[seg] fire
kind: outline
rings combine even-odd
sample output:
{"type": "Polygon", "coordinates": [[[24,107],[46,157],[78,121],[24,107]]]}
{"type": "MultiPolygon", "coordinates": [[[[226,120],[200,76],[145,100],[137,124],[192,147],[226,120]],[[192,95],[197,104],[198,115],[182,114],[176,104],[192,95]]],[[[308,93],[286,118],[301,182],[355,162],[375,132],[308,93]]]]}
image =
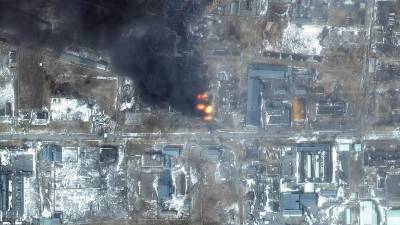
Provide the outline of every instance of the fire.
{"type": "Polygon", "coordinates": [[[208,100],[208,93],[204,92],[206,93],[199,94],[195,97],[199,100],[208,100]]]}
{"type": "Polygon", "coordinates": [[[200,111],[201,111],[205,110],[206,106],[204,104],[198,103],[200,104],[196,104],[196,109],[200,111]]]}
{"type": "Polygon", "coordinates": [[[202,117],[204,122],[211,122],[213,119],[213,111],[214,111],[213,107],[210,103],[209,98],[209,96],[207,92],[203,92],[205,93],[201,93],[196,96],[197,102],[196,106],[195,104],[195,109],[201,113],[202,117]]]}
{"type": "Polygon", "coordinates": [[[207,105],[209,106],[205,107],[204,112],[207,114],[211,114],[213,111],[213,109],[211,105],[207,105]]]}
{"type": "Polygon", "coordinates": [[[208,116],[204,116],[203,119],[204,121],[208,122],[212,120],[213,118],[213,116],[211,115],[206,115],[208,116]]]}

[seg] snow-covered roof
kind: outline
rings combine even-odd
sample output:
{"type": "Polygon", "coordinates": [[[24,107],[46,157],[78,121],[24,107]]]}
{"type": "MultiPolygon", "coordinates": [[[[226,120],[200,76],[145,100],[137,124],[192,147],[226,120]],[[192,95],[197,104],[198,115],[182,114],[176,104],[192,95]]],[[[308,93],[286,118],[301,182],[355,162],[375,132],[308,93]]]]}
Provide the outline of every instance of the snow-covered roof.
{"type": "Polygon", "coordinates": [[[360,204],[360,225],[377,225],[378,223],[378,216],[376,211],[374,202],[372,201],[361,201],[360,204]]]}
{"type": "Polygon", "coordinates": [[[386,215],[387,219],[387,225],[396,225],[400,224],[400,210],[389,210],[386,215]]]}

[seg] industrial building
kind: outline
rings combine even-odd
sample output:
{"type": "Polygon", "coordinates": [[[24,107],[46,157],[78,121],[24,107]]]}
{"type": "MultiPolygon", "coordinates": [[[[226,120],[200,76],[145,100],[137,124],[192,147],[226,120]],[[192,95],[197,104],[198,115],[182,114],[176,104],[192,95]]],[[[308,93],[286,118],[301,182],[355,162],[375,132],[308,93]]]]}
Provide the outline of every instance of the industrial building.
{"type": "Polygon", "coordinates": [[[359,211],[360,219],[360,225],[378,225],[378,216],[375,203],[374,202],[369,200],[365,200],[360,202],[360,213],[359,211]]]}
{"type": "Polygon", "coordinates": [[[387,54],[398,54],[399,48],[398,22],[396,22],[396,18],[398,18],[398,12],[396,12],[396,7],[397,1],[378,1],[377,4],[377,19],[376,21],[378,26],[374,29],[374,32],[377,37],[375,40],[377,48],[380,52],[387,54]]]}
{"type": "Polygon", "coordinates": [[[391,209],[386,212],[386,224],[389,225],[399,225],[400,223],[400,210],[398,209],[391,209]]]}
{"type": "Polygon", "coordinates": [[[17,217],[22,217],[24,213],[24,179],[23,175],[19,174],[14,176],[13,182],[12,184],[13,186],[12,191],[13,189],[12,195],[13,207],[17,217]]]}
{"type": "Polygon", "coordinates": [[[40,219],[34,219],[32,222],[33,225],[61,225],[62,223],[60,218],[42,218],[40,219]]]}
{"type": "Polygon", "coordinates": [[[159,201],[163,201],[170,198],[174,192],[174,188],[171,175],[171,171],[169,170],[163,170],[160,174],[157,181],[157,196],[159,201]]]}
{"type": "Polygon", "coordinates": [[[180,174],[176,176],[175,181],[175,194],[179,196],[181,196],[185,194],[186,190],[186,178],[184,173],[180,173],[180,174]]]}
{"type": "Polygon", "coordinates": [[[164,145],[160,150],[154,150],[149,152],[143,153],[140,157],[141,166],[138,172],[138,192],[140,199],[148,204],[153,209],[158,212],[156,214],[165,218],[174,218],[188,215],[190,206],[190,201],[186,201],[188,199],[186,195],[189,190],[188,178],[186,173],[182,166],[180,157],[182,156],[183,145],[175,144],[164,145]],[[174,203],[177,199],[185,199],[185,201],[182,205],[175,205],[174,203]]]}
{"type": "Polygon", "coordinates": [[[23,217],[27,206],[25,202],[26,190],[25,183],[26,179],[30,179],[33,173],[34,153],[28,153],[18,148],[13,147],[10,149],[6,147],[7,150],[12,150],[6,154],[3,150],[0,156],[1,160],[0,173],[0,210],[2,214],[0,218],[0,222],[10,222],[11,224],[23,217]]]}
{"type": "Polygon", "coordinates": [[[246,122],[246,127],[254,127],[263,128],[269,130],[285,129],[291,126],[301,126],[304,122],[306,118],[306,105],[305,100],[307,97],[307,90],[312,83],[315,72],[305,68],[294,68],[283,65],[252,64],[248,66],[248,80],[246,122]]]}
{"type": "Polygon", "coordinates": [[[220,146],[208,146],[207,149],[202,151],[203,157],[207,160],[214,162],[218,162],[221,158],[223,153],[223,148],[220,146]]]}
{"type": "Polygon", "coordinates": [[[346,112],[346,103],[342,101],[337,101],[333,102],[323,101],[324,102],[320,102],[316,103],[316,113],[319,115],[323,115],[336,117],[343,116],[346,112]]]}
{"type": "Polygon", "coordinates": [[[70,52],[64,52],[66,53],[62,53],[60,57],[61,60],[66,63],[73,64],[81,66],[92,69],[97,69],[105,71],[108,69],[108,63],[103,60],[96,61],[82,56],[69,53],[70,52]]]}
{"type": "Polygon", "coordinates": [[[164,164],[164,156],[160,154],[155,152],[156,153],[152,153],[144,154],[141,156],[141,166],[144,167],[162,167],[164,164]]]}
{"type": "Polygon", "coordinates": [[[261,110],[260,106],[261,102],[261,93],[263,85],[263,82],[268,81],[278,80],[282,80],[286,79],[289,75],[289,71],[287,66],[281,65],[252,64],[248,66],[248,80],[247,99],[246,126],[261,127],[261,110]]]}
{"type": "Polygon", "coordinates": [[[9,178],[10,178],[9,174],[3,172],[0,176],[1,184],[1,211],[8,211],[9,209],[9,178]]]}
{"type": "Polygon", "coordinates": [[[304,100],[296,98],[292,100],[291,120],[294,123],[300,123],[304,121],[305,119],[305,111],[304,100]]]}
{"type": "Polygon", "coordinates": [[[332,179],[332,158],[331,145],[327,144],[301,143],[296,146],[296,150],[298,155],[299,163],[298,161],[299,167],[298,166],[299,171],[298,182],[302,183],[307,181],[311,182],[330,183],[332,179]]]}
{"type": "Polygon", "coordinates": [[[14,221],[18,218],[22,218],[24,214],[25,207],[24,200],[25,202],[24,195],[24,174],[8,171],[2,171],[0,176],[1,192],[0,196],[1,200],[1,211],[3,212],[3,216],[2,221],[14,221]]]}
{"type": "Polygon", "coordinates": [[[179,157],[181,155],[182,151],[182,146],[178,145],[169,145],[165,146],[162,150],[162,154],[166,156],[175,157],[179,157]]]}
{"type": "Polygon", "coordinates": [[[267,128],[275,126],[284,127],[282,126],[289,127],[290,125],[290,107],[289,105],[279,101],[272,101],[274,102],[269,102],[267,103],[265,112],[266,112],[264,124],[264,128],[267,128]]]}
{"type": "Polygon", "coordinates": [[[14,156],[13,154],[13,159],[9,165],[10,170],[18,173],[21,174],[28,176],[32,175],[33,171],[33,155],[31,154],[15,154],[14,156]]]}
{"type": "Polygon", "coordinates": [[[364,154],[364,164],[365,166],[374,167],[387,167],[391,166],[395,167],[399,167],[400,163],[400,152],[396,151],[381,149],[373,151],[366,151],[364,154]]]}
{"type": "Polygon", "coordinates": [[[12,103],[9,101],[7,101],[4,106],[4,109],[2,106],[0,109],[0,119],[4,119],[5,120],[12,116],[13,114],[12,103]]]}
{"type": "Polygon", "coordinates": [[[389,174],[391,175],[387,175],[386,178],[385,189],[386,197],[390,203],[391,202],[400,203],[400,175],[396,174],[389,174]]]}
{"type": "Polygon", "coordinates": [[[250,165],[247,167],[246,176],[249,179],[256,179],[258,175],[259,170],[259,166],[257,165],[250,165]]]}
{"type": "Polygon", "coordinates": [[[235,16],[239,16],[244,17],[249,16],[253,17],[258,16],[266,16],[266,11],[268,7],[268,1],[252,0],[228,0],[224,1],[214,0],[210,2],[207,11],[210,13],[215,13],[224,15],[235,16]]]}
{"type": "Polygon", "coordinates": [[[314,193],[299,193],[285,192],[283,193],[282,194],[282,212],[284,216],[290,217],[295,216],[295,217],[303,215],[304,211],[316,212],[318,208],[317,205],[317,195],[314,193]]]}
{"type": "Polygon", "coordinates": [[[100,162],[111,163],[113,163],[117,161],[118,157],[118,147],[113,145],[102,145],[100,148],[100,162]]]}
{"type": "Polygon", "coordinates": [[[62,147],[58,145],[45,145],[40,154],[40,159],[46,161],[62,162],[62,147]]]}

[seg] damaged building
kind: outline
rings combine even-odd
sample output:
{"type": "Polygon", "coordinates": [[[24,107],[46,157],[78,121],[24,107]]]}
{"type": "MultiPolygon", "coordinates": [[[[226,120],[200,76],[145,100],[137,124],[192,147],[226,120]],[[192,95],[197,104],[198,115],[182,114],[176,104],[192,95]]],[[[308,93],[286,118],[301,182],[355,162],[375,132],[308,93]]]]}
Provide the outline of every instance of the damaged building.
{"type": "Polygon", "coordinates": [[[258,127],[262,127],[262,122],[265,121],[265,126],[272,125],[290,125],[290,108],[283,102],[272,102],[266,104],[266,115],[262,115],[262,110],[261,106],[263,101],[263,96],[267,93],[263,93],[265,86],[269,87],[264,83],[270,82],[271,89],[278,95],[285,94],[284,88],[279,91],[279,87],[273,86],[286,81],[290,73],[287,66],[278,65],[253,64],[248,66],[248,77],[247,100],[246,123],[247,126],[258,127]],[[262,118],[267,117],[267,120],[262,118]]]}
{"type": "Polygon", "coordinates": [[[332,181],[332,175],[333,171],[332,164],[332,153],[330,144],[301,143],[296,145],[296,149],[298,156],[299,161],[298,164],[298,182],[302,183],[306,182],[329,183],[332,181]]]}
{"type": "Polygon", "coordinates": [[[327,101],[322,101],[317,103],[316,104],[316,113],[317,115],[326,116],[338,117],[342,116],[346,113],[346,109],[347,107],[345,102],[341,101],[335,101],[331,102],[327,101]]]}
{"type": "Polygon", "coordinates": [[[307,211],[313,212],[314,213],[318,210],[317,203],[317,195],[314,193],[301,193],[287,192],[283,192],[282,195],[281,199],[282,203],[282,212],[284,216],[291,217],[298,217],[303,216],[303,214],[307,211]]]}

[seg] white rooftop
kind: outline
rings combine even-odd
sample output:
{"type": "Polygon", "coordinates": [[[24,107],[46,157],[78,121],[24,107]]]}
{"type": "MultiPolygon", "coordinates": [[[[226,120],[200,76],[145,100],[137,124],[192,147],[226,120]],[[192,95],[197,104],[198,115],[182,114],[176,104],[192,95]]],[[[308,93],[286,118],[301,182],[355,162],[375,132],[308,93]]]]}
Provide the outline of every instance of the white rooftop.
{"type": "Polygon", "coordinates": [[[387,225],[399,225],[400,223],[400,210],[389,210],[386,215],[387,219],[387,225]]]}
{"type": "Polygon", "coordinates": [[[375,206],[374,202],[370,201],[361,201],[360,204],[360,225],[377,225],[378,223],[378,217],[375,206]]]}

